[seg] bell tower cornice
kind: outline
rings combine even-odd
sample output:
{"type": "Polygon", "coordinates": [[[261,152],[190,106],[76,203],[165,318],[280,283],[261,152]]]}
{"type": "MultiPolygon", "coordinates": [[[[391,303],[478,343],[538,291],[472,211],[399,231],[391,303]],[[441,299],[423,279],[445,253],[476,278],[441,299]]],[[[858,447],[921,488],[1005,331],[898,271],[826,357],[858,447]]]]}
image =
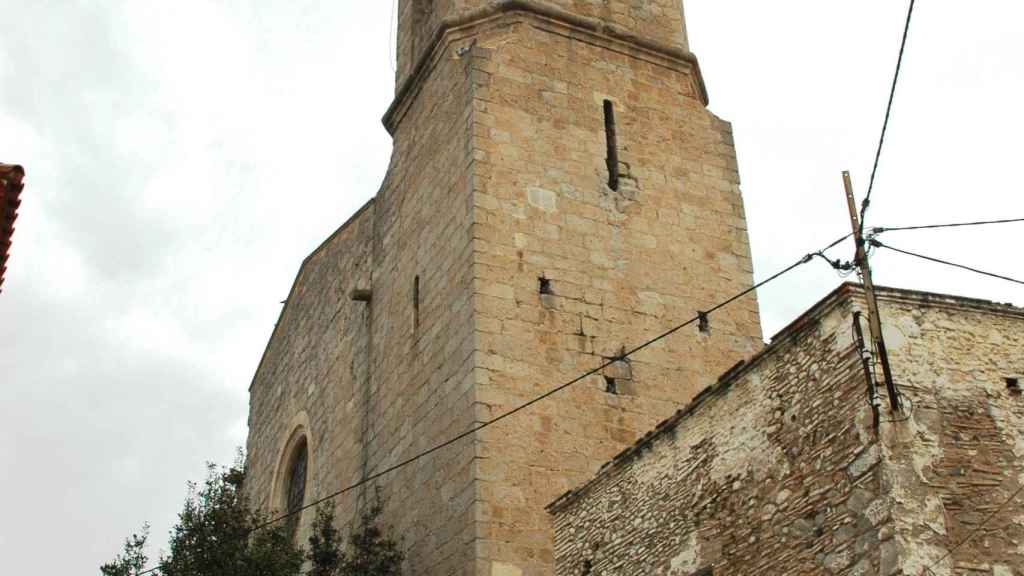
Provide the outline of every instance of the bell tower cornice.
{"type": "MultiPolygon", "coordinates": [[[[510,19],[528,20],[544,26],[562,28],[616,51],[624,52],[662,66],[688,69],[694,80],[694,92],[706,106],[708,97],[697,59],[689,50],[681,3],[677,0],[646,0],[648,4],[673,5],[678,12],[675,31],[662,25],[650,30],[635,24],[628,26],[606,5],[604,11],[586,14],[559,6],[564,0],[476,0],[479,5],[469,6],[475,0],[400,0],[399,57],[395,97],[382,121],[389,132],[394,134],[403,114],[436,61],[453,43],[469,41],[481,30],[510,19]],[[448,5],[448,11],[441,12],[435,5],[448,5]]],[[[652,20],[669,11],[663,7],[648,15],[652,20]]],[[[610,3],[629,4],[638,0],[617,0],[610,3]]]]}

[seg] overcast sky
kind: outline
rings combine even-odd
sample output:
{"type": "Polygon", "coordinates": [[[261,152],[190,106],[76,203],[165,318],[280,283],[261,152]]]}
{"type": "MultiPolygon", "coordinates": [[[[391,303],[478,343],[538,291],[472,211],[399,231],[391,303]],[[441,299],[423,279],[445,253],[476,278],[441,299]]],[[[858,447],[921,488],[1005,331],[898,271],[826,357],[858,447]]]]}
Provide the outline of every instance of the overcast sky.
{"type": "MultiPolygon", "coordinates": [[[[246,435],[247,388],[301,260],[377,190],[390,155],[390,140],[379,121],[393,94],[390,0],[189,2],[0,0],[7,22],[0,37],[0,162],[24,164],[28,175],[0,310],[0,491],[7,497],[0,529],[0,557],[9,573],[88,573],[119,550],[122,538],[148,520],[161,546],[185,495],[185,481],[201,478],[204,461],[229,462],[246,435]]],[[[734,123],[757,278],[762,278],[849,230],[840,173],[850,169],[859,194],[866,189],[907,6],[898,0],[687,0],[691,46],[701,60],[714,112],[734,123]]],[[[1023,4],[1004,0],[924,1],[918,4],[868,225],[888,226],[1024,216],[1024,194],[1018,173],[1024,129],[1023,4]]],[[[932,232],[893,232],[885,236],[893,245],[1023,278],[1021,224],[932,232]]],[[[1024,304],[1022,287],[881,251],[874,261],[878,283],[1024,304]]],[[[759,293],[766,335],[770,335],[841,281],[820,261],[789,275],[759,293]]]]}

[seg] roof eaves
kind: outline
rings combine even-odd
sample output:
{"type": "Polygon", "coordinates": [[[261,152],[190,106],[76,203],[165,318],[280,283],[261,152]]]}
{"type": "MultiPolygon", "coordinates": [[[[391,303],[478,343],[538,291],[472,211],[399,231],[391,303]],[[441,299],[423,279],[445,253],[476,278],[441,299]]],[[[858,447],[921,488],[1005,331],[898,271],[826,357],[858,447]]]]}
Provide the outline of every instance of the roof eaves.
{"type": "MultiPolygon", "coordinates": [[[[689,403],[603,465],[595,476],[583,484],[565,493],[545,507],[551,513],[558,511],[577,499],[612,469],[629,461],[639,455],[658,438],[676,429],[683,420],[698,409],[710,398],[727,393],[740,377],[755,367],[801,332],[813,319],[821,317],[838,304],[864,292],[862,285],[845,281],[774,335],[769,344],[757,353],[748,361],[741,361],[721,375],[716,383],[704,389],[689,403]]],[[[881,286],[876,286],[876,292],[880,299],[959,309],[968,308],[976,311],[1017,317],[1024,316],[1024,309],[1013,305],[966,297],[881,286]]]]}
{"type": "Polygon", "coordinates": [[[0,164],[0,291],[1,291],[7,266],[7,262],[10,256],[10,249],[20,202],[20,194],[23,188],[24,169],[19,165],[0,164]]]}

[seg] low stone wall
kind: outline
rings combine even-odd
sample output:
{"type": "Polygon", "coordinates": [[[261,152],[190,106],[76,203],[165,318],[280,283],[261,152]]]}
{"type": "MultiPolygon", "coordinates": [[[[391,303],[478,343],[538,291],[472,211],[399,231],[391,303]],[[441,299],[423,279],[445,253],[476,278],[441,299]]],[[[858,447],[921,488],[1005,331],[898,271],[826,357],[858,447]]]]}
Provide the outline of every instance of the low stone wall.
{"type": "Polygon", "coordinates": [[[1015,385],[1024,369],[1024,310],[975,300],[887,289],[881,291],[882,315],[896,383],[907,407],[906,414],[893,416],[884,406],[877,435],[852,334],[852,312],[862,306],[859,288],[846,284],[806,313],[749,363],[730,372],[695,401],[608,464],[595,479],[551,504],[556,534],[556,574],[667,574],[929,574],[1019,574],[1024,572],[1024,503],[1011,498],[1021,486],[1024,401],[1015,385]]]}
{"type": "Polygon", "coordinates": [[[858,356],[850,336],[852,302],[837,298],[820,305],[747,365],[737,368],[631,449],[618,456],[591,483],[552,504],[556,534],[556,574],[650,574],[683,575],[708,573],[751,574],[878,574],[880,533],[888,519],[885,507],[880,505],[879,447],[871,441],[872,421],[858,356]]]}

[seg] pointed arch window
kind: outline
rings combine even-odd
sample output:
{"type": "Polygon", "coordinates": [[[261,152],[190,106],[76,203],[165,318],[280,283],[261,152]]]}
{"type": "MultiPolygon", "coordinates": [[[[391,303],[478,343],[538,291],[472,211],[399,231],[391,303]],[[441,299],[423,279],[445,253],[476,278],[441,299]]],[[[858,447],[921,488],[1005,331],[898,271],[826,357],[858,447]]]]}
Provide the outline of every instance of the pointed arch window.
{"type": "Polygon", "coordinates": [[[296,538],[301,517],[301,509],[304,505],[306,490],[308,467],[308,447],[304,437],[298,441],[289,460],[287,472],[287,482],[285,494],[286,511],[290,515],[287,520],[289,533],[293,539],[296,538]]]}

